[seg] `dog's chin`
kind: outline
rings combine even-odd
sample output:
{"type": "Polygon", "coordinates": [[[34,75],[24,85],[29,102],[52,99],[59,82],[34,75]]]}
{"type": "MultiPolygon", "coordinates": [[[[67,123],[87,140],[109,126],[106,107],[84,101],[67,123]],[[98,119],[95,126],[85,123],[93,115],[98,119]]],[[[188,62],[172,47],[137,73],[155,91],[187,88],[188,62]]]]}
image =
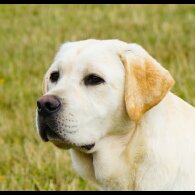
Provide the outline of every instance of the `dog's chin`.
{"type": "Polygon", "coordinates": [[[67,150],[73,148],[74,148],[86,153],[90,153],[95,150],[94,149],[95,143],[87,143],[83,144],[79,143],[73,143],[64,137],[63,137],[55,131],[51,130],[53,129],[46,125],[42,126],[40,125],[41,128],[39,130],[40,137],[41,137],[43,141],[48,142],[48,141],[52,143],[57,147],[61,149],[67,150]]]}
{"type": "Polygon", "coordinates": [[[73,149],[77,149],[81,151],[82,152],[87,153],[91,153],[93,151],[95,144],[96,143],[88,144],[75,144],[68,142],[60,140],[54,140],[52,139],[48,141],[52,142],[56,147],[57,147],[61,149],[67,150],[73,148],[73,149]]]}
{"type": "Polygon", "coordinates": [[[47,127],[47,131],[40,131],[40,137],[41,137],[43,141],[47,142],[51,142],[52,143],[57,147],[61,149],[67,150],[72,148],[77,149],[83,152],[88,153],[92,152],[94,149],[95,143],[79,144],[81,143],[73,143],[70,141],[69,141],[53,131],[52,131],[48,128],[47,127]]]}
{"type": "Polygon", "coordinates": [[[72,148],[73,146],[74,145],[65,142],[54,140],[50,140],[55,146],[61,149],[67,150],[72,148]]]}

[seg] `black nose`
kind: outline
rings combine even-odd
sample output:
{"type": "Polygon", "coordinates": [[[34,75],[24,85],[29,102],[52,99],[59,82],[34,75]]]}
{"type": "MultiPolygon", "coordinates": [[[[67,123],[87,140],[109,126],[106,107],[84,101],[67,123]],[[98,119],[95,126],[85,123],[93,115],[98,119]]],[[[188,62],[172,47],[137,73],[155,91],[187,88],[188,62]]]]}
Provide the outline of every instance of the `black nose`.
{"type": "Polygon", "coordinates": [[[50,95],[45,95],[38,99],[37,104],[38,109],[38,113],[41,115],[46,115],[46,116],[51,114],[54,113],[55,113],[60,109],[61,105],[60,101],[56,96],[50,95]]]}

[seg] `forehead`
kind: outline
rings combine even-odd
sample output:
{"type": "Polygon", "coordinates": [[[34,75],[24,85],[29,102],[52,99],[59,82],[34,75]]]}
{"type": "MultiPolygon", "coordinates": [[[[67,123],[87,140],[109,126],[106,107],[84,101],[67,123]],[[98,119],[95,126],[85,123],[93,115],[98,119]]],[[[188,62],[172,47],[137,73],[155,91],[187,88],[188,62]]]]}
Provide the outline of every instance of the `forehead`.
{"type": "Polygon", "coordinates": [[[90,40],[86,41],[74,42],[64,44],[60,49],[57,54],[52,65],[52,69],[57,69],[69,74],[71,73],[86,72],[102,73],[111,72],[110,74],[113,76],[119,71],[119,73],[124,71],[123,68],[122,62],[121,62],[116,50],[115,47],[116,42],[114,41],[105,41],[90,40]]]}

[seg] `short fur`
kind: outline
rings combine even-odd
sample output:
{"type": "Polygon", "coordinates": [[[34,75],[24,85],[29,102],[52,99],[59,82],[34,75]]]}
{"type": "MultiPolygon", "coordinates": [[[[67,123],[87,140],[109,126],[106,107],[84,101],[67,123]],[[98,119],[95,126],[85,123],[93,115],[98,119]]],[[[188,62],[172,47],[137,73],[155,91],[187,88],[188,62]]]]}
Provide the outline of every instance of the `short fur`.
{"type": "Polygon", "coordinates": [[[170,73],[166,70],[140,46],[136,44],[130,44],[117,40],[86,40],[82,41],[65,43],[58,52],[51,66],[46,75],[44,83],[44,95],[54,95],[62,99],[63,110],[56,116],[57,120],[61,122],[55,130],[64,139],[60,140],[49,140],[59,147],[66,148],[65,146],[70,145],[70,150],[73,166],[79,175],[84,178],[92,181],[98,185],[104,190],[195,190],[195,108],[169,91],[173,85],[174,81],[170,73]],[[83,78],[90,73],[95,73],[104,78],[105,83],[97,86],[85,86],[83,83],[83,78]],[[56,70],[60,70],[60,79],[56,84],[52,84],[49,80],[49,75],[56,70]],[[80,148],[81,145],[95,143],[94,148],[89,151],[85,151],[80,148]]]}

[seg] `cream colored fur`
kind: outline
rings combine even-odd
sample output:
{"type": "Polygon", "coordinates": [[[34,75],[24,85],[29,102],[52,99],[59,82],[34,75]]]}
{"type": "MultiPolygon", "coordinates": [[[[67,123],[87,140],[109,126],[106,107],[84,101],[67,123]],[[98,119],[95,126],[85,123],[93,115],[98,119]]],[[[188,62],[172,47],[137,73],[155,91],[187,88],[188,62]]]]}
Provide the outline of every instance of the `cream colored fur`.
{"type": "MultiPolygon", "coordinates": [[[[60,49],[55,58],[54,62],[46,74],[44,84],[44,93],[58,96],[64,100],[65,110],[61,117],[68,119],[70,112],[78,124],[78,131],[74,134],[68,135],[67,140],[78,145],[91,143],[95,142],[95,147],[89,152],[83,151],[76,147],[70,149],[73,166],[79,175],[84,178],[92,181],[98,185],[102,190],[195,190],[195,108],[169,91],[174,83],[170,73],[166,70],[140,46],[136,44],[128,44],[124,42],[116,40],[107,40],[103,41],[93,40],[65,43],[60,49]],[[82,83],[82,78],[89,73],[97,73],[105,79],[106,83],[99,86],[89,87],[85,87],[82,83]],[[52,70],[60,70],[61,80],[56,85],[49,83],[49,76],[52,70]]],[[[67,130],[62,127],[63,132],[67,130]]]]}

